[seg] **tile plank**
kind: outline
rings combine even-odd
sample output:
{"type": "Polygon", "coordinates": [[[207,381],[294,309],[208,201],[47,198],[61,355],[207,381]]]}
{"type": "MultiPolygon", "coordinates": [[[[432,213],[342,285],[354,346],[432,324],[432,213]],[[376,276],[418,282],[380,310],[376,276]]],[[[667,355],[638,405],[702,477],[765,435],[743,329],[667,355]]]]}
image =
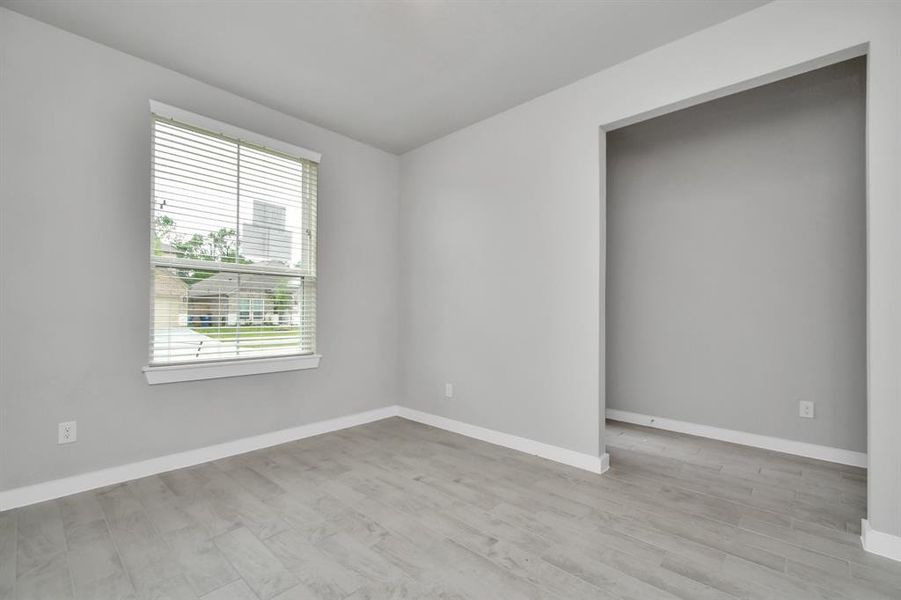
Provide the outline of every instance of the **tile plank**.
{"type": "Polygon", "coordinates": [[[615,422],[606,423],[612,467],[603,477],[420,424],[394,418],[79,494],[0,514],[0,600],[39,598],[101,600],[250,600],[428,598],[459,599],[506,598],[750,600],[877,600],[901,598],[901,564],[862,551],[858,525],[866,510],[866,470],[615,422]]]}

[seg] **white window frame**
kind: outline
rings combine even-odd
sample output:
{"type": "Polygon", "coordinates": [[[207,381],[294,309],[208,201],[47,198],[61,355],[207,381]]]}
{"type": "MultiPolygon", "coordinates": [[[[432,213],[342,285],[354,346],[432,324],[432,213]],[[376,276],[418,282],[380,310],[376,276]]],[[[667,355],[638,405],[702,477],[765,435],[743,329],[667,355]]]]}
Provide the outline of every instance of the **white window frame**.
{"type": "MultiPolygon", "coordinates": [[[[321,358],[320,354],[242,359],[168,365],[147,365],[142,368],[148,384],[159,384],[268,373],[317,368],[321,358]]],[[[286,154],[319,163],[322,154],[272,138],[150,99],[150,114],[168,118],[256,145],[272,149],[286,154]]],[[[150,306],[150,318],[153,319],[153,299],[151,291],[150,306]]]]}

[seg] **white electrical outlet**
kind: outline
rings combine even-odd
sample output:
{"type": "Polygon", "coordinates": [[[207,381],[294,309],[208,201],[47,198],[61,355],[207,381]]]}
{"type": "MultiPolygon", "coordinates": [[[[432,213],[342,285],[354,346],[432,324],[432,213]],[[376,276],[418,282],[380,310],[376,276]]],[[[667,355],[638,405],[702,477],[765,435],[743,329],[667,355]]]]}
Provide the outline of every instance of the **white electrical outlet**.
{"type": "Polygon", "coordinates": [[[452,383],[446,383],[445,386],[445,397],[446,399],[450,399],[454,397],[454,387],[452,383]]]}
{"type": "Polygon", "coordinates": [[[814,401],[799,401],[799,416],[803,418],[814,418],[815,411],[814,408],[814,401]]]}
{"type": "Polygon", "coordinates": [[[70,421],[68,422],[63,422],[58,424],[58,444],[66,444],[74,442],[77,440],[77,434],[76,421],[70,421]]]}

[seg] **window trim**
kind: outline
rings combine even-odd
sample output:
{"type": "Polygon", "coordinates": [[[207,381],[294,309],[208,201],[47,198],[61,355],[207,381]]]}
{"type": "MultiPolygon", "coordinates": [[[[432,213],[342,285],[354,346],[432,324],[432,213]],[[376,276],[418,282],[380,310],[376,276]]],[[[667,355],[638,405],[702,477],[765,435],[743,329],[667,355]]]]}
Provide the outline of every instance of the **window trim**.
{"type": "Polygon", "coordinates": [[[207,117],[168,105],[158,101],[150,99],[150,113],[184,123],[244,142],[263,147],[317,163],[321,162],[321,154],[292,144],[241,128],[207,117]]]}
{"type": "Polygon", "coordinates": [[[304,355],[203,362],[159,366],[147,365],[142,369],[149,385],[241,376],[318,368],[320,363],[321,355],[317,354],[304,355]]]}
{"type": "MultiPolygon", "coordinates": [[[[165,365],[146,364],[142,370],[149,385],[232,377],[319,368],[321,354],[298,354],[284,356],[200,362],[165,365]]],[[[154,100],[150,98],[150,114],[185,123],[249,144],[263,147],[317,163],[321,163],[321,154],[298,146],[154,100]]],[[[229,269],[247,273],[260,272],[269,275],[277,274],[281,269],[254,269],[252,265],[229,264],[229,269]]],[[[154,301],[151,296],[151,308],[154,301]]]]}

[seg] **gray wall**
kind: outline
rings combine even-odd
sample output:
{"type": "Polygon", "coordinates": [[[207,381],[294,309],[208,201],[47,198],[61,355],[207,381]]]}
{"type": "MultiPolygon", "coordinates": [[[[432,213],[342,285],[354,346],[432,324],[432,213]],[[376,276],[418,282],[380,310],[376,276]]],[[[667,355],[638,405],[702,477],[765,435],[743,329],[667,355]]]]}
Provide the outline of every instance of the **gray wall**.
{"type": "Polygon", "coordinates": [[[542,114],[542,102],[534,101],[404,155],[401,164],[401,387],[404,406],[597,457],[605,448],[598,425],[600,412],[600,211],[597,182],[597,128],[572,130],[556,115],[542,114]],[[455,383],[455,398],[444,399],[444,382],[455,383]],[[589,171],[594,178],[573,177],[574,170],[589,171]]]}
{"type": "Polygon", "coordinates": [[[0,8],[0,71],[2,130],[0,137],[0,250],[3,264],[0,321],[0,489],[7,489],[397,403],[397,262],[398,158],[188,78],[0,8]],[[320,369],[148,387],[140,368],[148,361],[150,136],[149,97],[320,152],[319,348],[323,356],[320,369]],[[58,421],[77,419],[79,442],[62,447],[55,442],[58,421]]]}
{"type": "Polygon", "coordinates": [[[623,128],[607,134],[607,407],[617,409],[865,452],[866,441],[865,230],[865,58],[859,58],[623,128]],[[816,419],[798,418],[798,400],[816,401],[816,419]]]}

